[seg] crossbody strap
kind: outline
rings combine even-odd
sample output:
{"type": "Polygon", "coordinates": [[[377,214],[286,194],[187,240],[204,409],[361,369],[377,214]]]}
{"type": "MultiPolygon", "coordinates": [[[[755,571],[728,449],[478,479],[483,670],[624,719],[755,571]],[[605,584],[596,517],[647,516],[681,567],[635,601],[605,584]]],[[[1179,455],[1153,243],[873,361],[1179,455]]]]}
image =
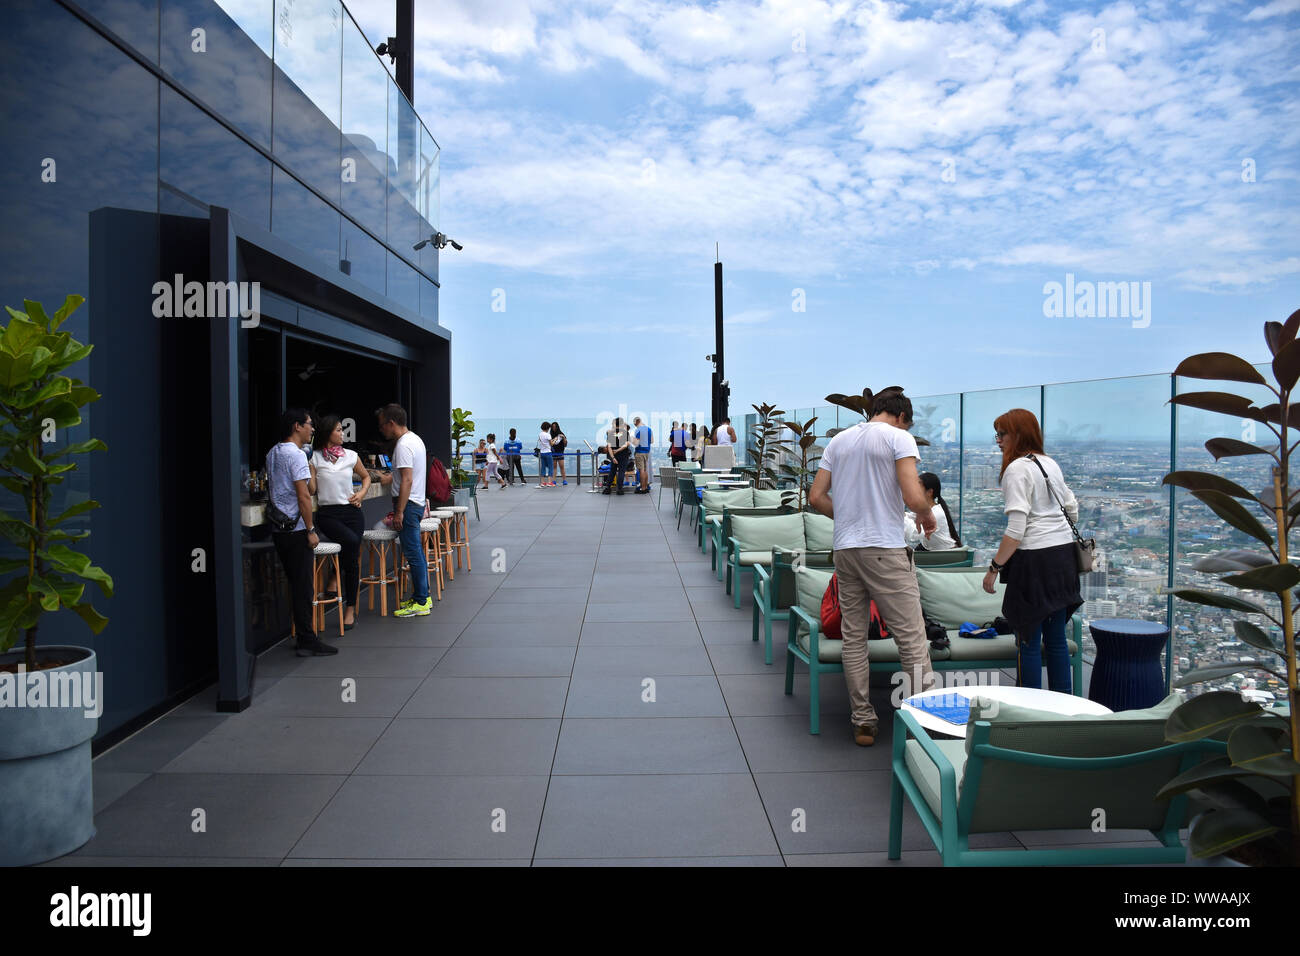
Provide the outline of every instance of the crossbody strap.
{"type": "MultiPolygon", "coordinates": [[[[267,470],[271,485],[271,490],[268,490],[268,499],[272,505],[274,504],[272,496],[274,483],[274,476],[270,469],[267,470]]],[[[275,452],[272,457],[277,460],[280,456],[278,454],[278,448],[281,443],[277,443],[273,451],[275,452]]],[[[295,523],[302,518],[301,513],[301,507],[294,515],[295,523]]]]}
{"type": "Polygon", "coordinates": [[[1073,536],[1076,541],[1082,544],[1083,539],[1074,522],[1070,517],[1059,497],[1056,493],[1043,466],[1033,454],[1028,454],[1026,457],[1035,464],[1043,475],[1049,493],[1057,503],[1071,530],[1073,536]]]}

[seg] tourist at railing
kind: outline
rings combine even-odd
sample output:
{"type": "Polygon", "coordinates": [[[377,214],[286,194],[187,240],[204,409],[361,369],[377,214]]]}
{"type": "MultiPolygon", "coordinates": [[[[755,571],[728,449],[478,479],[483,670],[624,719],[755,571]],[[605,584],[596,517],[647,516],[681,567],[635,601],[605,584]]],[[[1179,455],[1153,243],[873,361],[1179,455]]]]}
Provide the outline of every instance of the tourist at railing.
{"type": "Polygon", "coordinates": [[[567,444],[567,437],[561,429],[558,420],[552,422],[550,429],[551,435],[551,446],[553,467],[551,487],[555,487],[554,476],[557,469],[562,484],[567,486],[567,475],[564,454],[567,444]]]}
{"type": "Polygon", "coordinates": [[[690,426],[689,431],[689,437],[686,445],[690,461],[696,461],[696,450],[699,438],[697,424],[693,422],[690,426]]]}
{"type": "Polygon", "coordinates": [[[868,644],[870,604],[874,600],[898,648],[900,662],[910,694],[927,689],[933,675],[912,552],[905,546],[902,525],[905,504],[916,511],[924,532],[931,533],[938,526],[915,468],[919,456],[915,439],[906,431],[913,423],[912,405],[899,387],[886,389],[874,397],[871,420],[841,431],[826,446],[809,497],[810,508],[834,519],[834,560],[842,618],[842,663],[850,698],[854,740],[860,746],[872,746],[879,732],[878,718],[869,697],[870,681],[868,644]]]}
{"type": "Polygon", "coordinates": [[[516,470],[521,484],[526,484],[521,460],[522,452],[522,442],[516,439],[516,428],[509,428],[509,439],[503,445],[503,449],[506,456],[506,466],[508,483],[513,485],[516,470]]]}
{"type": "Polygon", "coordinates": [[[313,443],[315,453],[309,463],[311,474],[309,489],[317,498],[317,524],[328,538],[341,546],[340,565],[343,580],[332,585],[341,588],[345,602],[344,629],[351,629],[355,625],[360,573],[360,557],[365,525],[361,507],[371,483],[369,472],[362,463],[357,453],[343,447],[343,430],[340,418],[331,414],[323,417],[313,443]],[[354,491],[353,484],[354,475],[362,482],[360,488],[354,491]]]}
{"type": "Polygon", "coordinates": [[[485,475],[485,488],[489,478],[498,481],[500,489],[506,487],[506,483],[499,473],[500,459],[495,441],[496,437],[494,433],[488,433],[487,438],[487,453],[485,475]]]}
{"type": "Polygon", "coordinates": [[[670,460],[674,466],[679,466],[687,457],[686,447],[688,439],[688,432],[684,425],[674,421],[670,431],[670,460]]]}
{"type": "Polygon", "coordinates": [[[935,551],[958,549],[963,546],[952,518],[950,510],[941,493],[941,484],[938,476],[931,472],[920,474],[921,483],[931,503],[931,510],[936,523],[936,530],[928,535],[923,534],[919,528],[916,515],[909,511],[904,516],[904,536],[908,546],[918,550],[935,551]]]}
{"type": "Polygon", "coordinates": [[[706,423],[701,428],[696,439],[695,448],[695,456],[694,460],[703,463],[704,459],[704,450],[707,445],[711,443],[711,427],[706,423]]]}
{"type": "Polygon", "coordinates": [[[647,425],[643,425],[640,417],[634,417],[634,430],[633,434],[634,446],[634,456],[638,487],[635,494],[648,494],[650,490],[650,455],[653,438],[652,429],[647,425]]]}
{"type": "Polygon", "coordinates": [[[476,483],[484,489],[488,489],[486,474],[488,452],[486,439],[480,439],[478,445],[473,451],[473,465],[477,479],[476,483]]]}
{"type": "Polygon", "coordinates": [[[536,451],[539,457],[539,487],[554,487],[554,481],[549,479],[553,478],[553,467],[551,445],[551,422],[543,421],[540,426],[536,451]]]}
{"type": "Polygon", "coordinates": [[[995,419],[995,439],[1002,452],[1001,481],[1008,524],[982,584],[987,592],[994,593],[999,574],[1006,585],[1002,613],[1014,628],[1018,643],[1017,685],[1041,689],[1041,673],[1045,656],[1050,690],[1070,694],[1072,683],[1066,628],[1071,615],[1082,605],[1078,567],[1070,521],[1077,521],[1079,507],[1056,462],[1044,454],[1042,433],[1037,417],[1026,409],[1013,409],[995,419]]]}
{"type": "Polygon", "coordinates": [[[409,566],[412,598],[402,604],[394,615],[400,618],[428,615],[432,609],[425,552],[421,542],[420,525],[426,506],[427,458],[425,444],[407,425],[407,415],[402,406],[393,403],[378,410],[379,425],[382,435],[396,442],[392,458],[392,470],[383,475],[381,483],[392,486],[393,499],[392,528],[397,531],[409,566]]]}
{"type": "MultiPolygon", "coordinates": [[[[624,495],[624,481],[631,459],[632,439],[630,431],[621,418],[615,418],[606,434],[606,443],[609,451],[616,463],[616,475],[614,483],[615,493],[620,496],[624,495]]],[[[610,494],[610,489],[606,488],[603,493],[610,494]]]]}

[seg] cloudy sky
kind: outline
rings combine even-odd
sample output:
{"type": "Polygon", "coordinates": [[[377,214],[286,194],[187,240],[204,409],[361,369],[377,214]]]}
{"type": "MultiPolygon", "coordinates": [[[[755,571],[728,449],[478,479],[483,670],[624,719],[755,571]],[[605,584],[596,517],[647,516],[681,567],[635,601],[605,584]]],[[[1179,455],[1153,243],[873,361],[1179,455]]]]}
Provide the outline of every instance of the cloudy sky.
{"type": "MultiPolygon", "coordinates": [[[[727,363],[734,408],[762,399],[806,407],[831,392],[899,382],[917,395],[1169,371],[1193,350],[1233,350],[1262,361],[1261,323],[1300,308],[1300,1],[1082,4],[1007,0],[929,4],[784,0],[699,2],[418,1],[415,105],[441,146],[441,229],[466,247],[442,254],[441,320],[455,335],[453,400],[483,415],[591,415],[624,402],[643,410],[709,410],[707,353],[713,351],[712,263],[717,242],[726,271],[727,363]],[[1089,313],[1086,285],[1137,282],[1127,311],[1110,315],[1105,294],[1089,313]],[[1084,299],[1053,309],[1050,282],[1084,299]]],[[[394,31],[393,0],[351,0],[348,7],[375,44],[394,31]]]]}

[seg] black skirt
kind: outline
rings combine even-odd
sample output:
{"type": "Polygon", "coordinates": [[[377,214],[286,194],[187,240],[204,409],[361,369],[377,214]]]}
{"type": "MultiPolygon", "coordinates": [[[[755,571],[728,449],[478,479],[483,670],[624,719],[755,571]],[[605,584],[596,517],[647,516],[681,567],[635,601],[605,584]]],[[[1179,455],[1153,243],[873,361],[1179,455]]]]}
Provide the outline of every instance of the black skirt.
{"type": "Polygon", "coordinates": [[[1032,629],[1056,611],[1066,607],[1072,615],[1082,604],[1075,547],[1072,543],[1040,549],[1018,549],[1002,571],[1000,579],[1006,586],[1003,604],[1003,614],[1017,632],[1032,629]]]}

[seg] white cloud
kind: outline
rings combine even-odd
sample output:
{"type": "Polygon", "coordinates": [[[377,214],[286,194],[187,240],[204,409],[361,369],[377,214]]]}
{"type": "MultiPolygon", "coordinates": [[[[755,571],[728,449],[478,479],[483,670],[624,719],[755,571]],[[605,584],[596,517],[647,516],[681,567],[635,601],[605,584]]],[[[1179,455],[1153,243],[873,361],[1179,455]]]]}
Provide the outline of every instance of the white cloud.
{"type": "Polygon", "coordinates": [[[1248,22],[1263,20],[1294,13],[1300,10],[1300,0],[1275,0],[1263,6],[1252,9],[1244,18],[1248,22]]]}

